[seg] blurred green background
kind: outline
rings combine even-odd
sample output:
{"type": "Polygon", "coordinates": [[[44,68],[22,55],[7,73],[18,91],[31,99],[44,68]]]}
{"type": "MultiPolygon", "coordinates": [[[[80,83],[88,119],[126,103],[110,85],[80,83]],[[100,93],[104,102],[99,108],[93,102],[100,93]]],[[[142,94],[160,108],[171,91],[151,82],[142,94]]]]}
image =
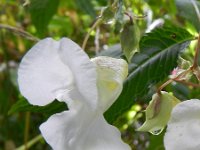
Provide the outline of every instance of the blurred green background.
{"type": "MultiPolygon", "coordinates": [[[[13,150],[39,135],[40,133],[38,127],[47,117],[44,113],[20,112],[8,114],[8,112],[14,103],[23,99],[18,90],[17,81],[17,69],[20,61],[24,54],[35,44],[37,40],[46,37],[52,37],[58,39],[65,36],[70,38],[80,45],[82,45],[84,38],[97,18],[101,13],[102,8],[116,2],[112,0],[28,0],[0,0],[0,150],[13,150]]],[[[146,17],[136,20],[141,32],[142,36],[150,24],[156,19],[163,19],[166,24],[174,24],[186,28],[190,33],[195,34],[195,25],[189,20],[182,17],[184,15],[176,6],[174,0],[123,0],[123,8],[131,12],[136,16],[148,15],[146,17]]],[[[130,110],[117,119],[114,124],[121,130],[123,139],[125,141],[131,145],[133,150],[164,150],[162,141],[163,133],[158,136],[154,136],[147,133],[139,133],[135,131],[144,121],[144,116],[143,111],[146,107],[154,90],[133,105],[130,110]]],[[[121,28],[116,25],[112,20],[99,25],[96,29],[92,31],[85,50],[92,57],[102,52],[102,50],[108,49],[119,50],[120,46],[115,45],[120,43],[119,33],[121,28]]],[[[174,83],[166,87],[166,91],[171,91],[179,98],[183,99],[194,98],[200,98],[200,90],[192,87],[188,87],[178,83],[174,83]]],[[[32,150],[47,150],[51,148],[41,139],[30,148],[32,150]]],[[[192,43],[189,49],[182,56],[188,60],[192,61],[194,53],[194,43],[192,43]]],[[[160,82],[155,88],[161,84],[160,82]]]]}

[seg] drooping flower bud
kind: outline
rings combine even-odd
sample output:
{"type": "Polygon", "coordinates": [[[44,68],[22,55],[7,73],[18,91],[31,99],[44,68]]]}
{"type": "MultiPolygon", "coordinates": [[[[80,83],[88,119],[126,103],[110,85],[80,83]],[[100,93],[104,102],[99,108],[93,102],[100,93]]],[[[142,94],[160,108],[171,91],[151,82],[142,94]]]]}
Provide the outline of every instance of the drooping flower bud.
{"type": "Polygon", "coordinates": [[[162,91],[161,94],[154,94],[151,101],[150,101],[149,105],[146,109],[146,120],[144,124],[139,128],[138,127],[137,131],[147,131],[155,135],[156,135],[160,134],[166,125],[170,118],[172,109],[176,104],[180,102],[177,98],[166,92],[162,91]]]}
{"type": "Polygon", "coordinates": [[[139,45],[140,35],[140,31],[136,23],[132,20],[131,21],[126,23],[124,26],[122,31],[120,35],[120,39],[121,45],[123,52],[126,57],[128,61],[129,62],[130,62],[132,57],[135,53],[139,51],[139,45]]]}
{"type": "Polygon", "coordinates": [[[196,77],[199,81],[200,83],[200,67],[199,66],[195,68],[193,73],[194,73],[196,77]]]}

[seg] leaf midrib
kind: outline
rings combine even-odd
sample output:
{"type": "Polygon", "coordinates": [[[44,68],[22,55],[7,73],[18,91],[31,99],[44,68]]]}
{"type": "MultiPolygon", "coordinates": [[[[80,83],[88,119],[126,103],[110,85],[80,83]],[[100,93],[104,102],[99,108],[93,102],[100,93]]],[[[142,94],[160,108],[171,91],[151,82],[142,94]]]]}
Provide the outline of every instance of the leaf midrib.
{"type": "Polygon", "coordinates": [[[163,53],[164,53],[170,48],[176,45],[181,44],[188,41],[192,40],[194,38],[187,38],[189,39],[179,41],[178,43],[175,43],[168,47],[163,49],[163,50],[158,51],[158,53],[153,54],[151,58],[151,56],[147,59],[146,59],[142,62],[139,64],[138,63],[138,67],[131,72],[128,77],[126,81],[124,82],[128,82],[129,80],[130,77],[131,79],[131,74],[133,74],[139,71],[141,68],[147,66],[145,65],[149,65],[147,64],[152,61],[152,60],[157,58],[158,57],[163,53]]]}

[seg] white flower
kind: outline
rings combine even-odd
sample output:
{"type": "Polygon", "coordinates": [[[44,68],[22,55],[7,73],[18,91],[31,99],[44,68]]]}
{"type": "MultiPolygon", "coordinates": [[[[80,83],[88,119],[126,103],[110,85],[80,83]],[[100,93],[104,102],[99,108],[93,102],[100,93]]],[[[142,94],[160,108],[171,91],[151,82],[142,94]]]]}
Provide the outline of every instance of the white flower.
{"type": "Polygon", "coordinates": [[[167,130],[164,137],[164,143],[166,150],[199,150],[200,148],[200,100],[196,99],[191,99],[193,100],[188,100],[180,103],[175,106],[172,112],[170,121],[169,121],[168,125],[167,130]]]}
{"type": "Polygon", "coordinates": [[[64,38],[59,41],[55,41],[49,38],[47,38],[37,43],[23,58],[18,71],[18,80],[20,91],[28,100],[31,104],[36,105],[43,106],[50,103],[55,99],[66,102],[68,106],[69,110],[53,115],[44,123],[39,127],[45,139],[51,146],[55,150],[130,150],[131,148],[121,140],[120,133],[117,128],[108,124],[102,114],[109,108],[119,95],[122,89],[123,81],[127,75],[127,64],[124,60],[105,57],[98,57],[91,60],[89,58],[83,50],[75,43],[69,39],[64,38]]]}

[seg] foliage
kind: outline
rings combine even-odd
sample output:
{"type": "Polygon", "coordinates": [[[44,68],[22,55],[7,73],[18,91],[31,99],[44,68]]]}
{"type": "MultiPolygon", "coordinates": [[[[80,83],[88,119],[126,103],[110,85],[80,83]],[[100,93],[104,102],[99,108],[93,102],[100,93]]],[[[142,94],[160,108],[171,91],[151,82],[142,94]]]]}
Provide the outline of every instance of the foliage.
{"type": "Polygon", "coordinates": [[[45,31],[47,30],[47,26],[55,13],[56,13],[58,7],[59,1],[57,0],[42,0],[44,1],[36,0],[31,0],[31,2],[29,10],[31,15],[31,19],[33,23],[36,28],[38,33],[41,37],[44,36],[45,31]]]}
{"type": "Polygon", "coordinates": [[[153,85],[166,78],[166,77],[172,70],[177,64],[177,59],[181,51],[182,51],[188,46],[188,42],[193,38],[188,32],[183,29],[174,27],[172,28],[165,27],[167,28],[156,29],[151,33],[144,35],[140,42],[140,53],[136,54],[132,59],[129,69],[129,75],[126,81],[125,81],[123,90],[120,96],[116,102],[112,106],[105,115],[108,121],[111,122],[114,120],[127,109],[129,109],[138,98],[144,95],[149,91],[147,90],[153,86],[153,85]],[[159,39],[158,37],[159,34],[159,39]]]}
{"type": "Polygon", "coordinates": [[[18,101],[12,106],[13,107],[9,110],[8,115],[9,115],[16,112],[21,112],[25,111],[34,112],[40,112],[45,114],[45,113],[49,116],[56,113],[66,110],[67,110],[67,107],[65,103],[63,102],[54,101],[51,103],[45,106],[34,106],[29,104],[27,100],[23,99],[22,99],[18,101]]]}
{"type": "MultiPolygon", "coordinates": [[[[176,0],[177,11],[180,13],[178,15],[184,18],[189,22],[194,25],[195,29],[196,27],[197,33],[200,29],[200,23],[198,19],[198,16],[195,10],[193,5],[190,0],[176,0]],[[192,16],[194,17],[191,17],[192,16]]],[[[198,8],[200,8],[200,2],[198,1],[196,1],[197,7],[198,8]]]]}
{"type": "MultiPolygon", "coordinates": [[[[194,7],[190,0],[175,0],[171,1],[165,0],[160,1],[154,0],[146,0],[142,1],[138,0],[133,1],[129,0],[92,0],[70,0],[64,1],[60,0],[26,0],[25,6],[21,0],[11,1],[2,0],[0,3],[0,86],[0,150],[10,147],[18,147],[26,141],[28,129],[28,138],[31,139],[39,134],[38,128],[39,124],[52,114],[66,110],[67,106],[63,103],[55,101],[48,105],[43,107],[35,106],[31,105],[20,95],[17,84],[17,70],[19,62],[28,49],[34,45],[38,39],[49,36],[58,39],[66,35],[80,45],[82,44],[87,33],[96,20],[98,16],[103,15],[103,19],[90,34],[85,50],[92,57],[102,55],[126,59],[122,50],[125,45],[128,52],[127,57],[131,57],[129,64],[129,73],[128,77],[125,81],[123,90],[120,96],[104,115],[108,122],[114,124],[121,129],[123,139],[131,145],[133,149],[142,150],[146,149],[150,150],[159,149],[163,149],[163,144],[160,138],[163,138],[163,134],[158,137],[149,134],[136,132],[135,128],[144,121],[144,115],[140,111],[146,108],[146,104],[150,101],[152,95],[168,78],[174,68],[180,67],[177,61],[182,57],[193,63],[195,53],[194,49],[197,35],[199,31],[199,23],[198,16],[194,7]],[[129,20],[134,18],[134,25],[136,23],[141,36],[139,36],[131,29],[131,33],[126,25],[129,20]],[[148,29],[154,21],[159,22],[153,31],[148,29]],[[139,38],[139,52],[133,51],[133,57],[129,55],[138,45],[139,38]],[[27,111],[31,113],[30,118],[27,118],[27,111]],[[136,104],[140,106],[140,110],[135,109],[136,104]],[[122,40],[120,44],[120,32],[122,40]],[[135,115],[129,116],[130,112],[135,115]],[[106,10],[103,14],[101,10],[106,10]],[[122,33],[126,31],[127,35],[122,33]],[[31,123],[30,127],[27,122],[31,123]]],[[[183,100],[191,98],[200,98],[200,91],[199,87],[186,85],[182,82],[174,82],[163,89],[172,92],[179,98],[183,100]]],[[[29,149],[50,149],[42,140],[29,149]]],[[[198,80],[194,75],[190,75],[191,82],[195,84],[199,84],[198,80]]],[[[199,1],[195,1],[198,9],[200,6],[199,1]]]]}

